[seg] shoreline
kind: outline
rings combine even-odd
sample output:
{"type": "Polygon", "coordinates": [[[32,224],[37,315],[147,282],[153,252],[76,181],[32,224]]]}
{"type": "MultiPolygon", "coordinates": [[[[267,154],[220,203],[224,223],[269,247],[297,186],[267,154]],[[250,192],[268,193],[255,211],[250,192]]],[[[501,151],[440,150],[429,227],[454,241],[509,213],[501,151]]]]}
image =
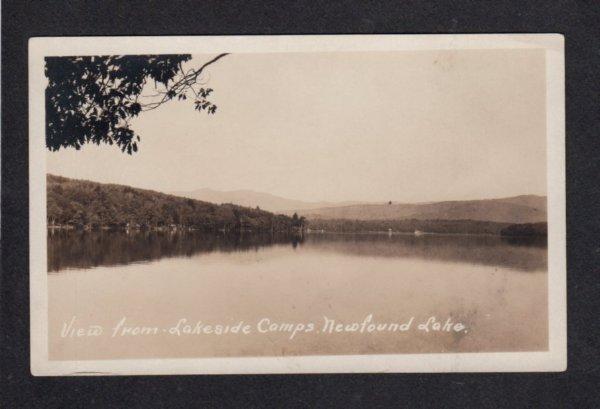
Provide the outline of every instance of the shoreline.
{"type": "Polygon", "coordinates": [[[215,230],[206,230],[188,227],[175,227],[177,228],[165,227],[133,228],[103,226],[99,228],[82,227],[84,228],[66,225],[48,225],[46,230],[55,231],[102,232],[122,232],[126,233],[135,232],[185,233],[194,232],[212,234],[278,234],[301,235],[367,235],[392,236],[411,236],[415,237],[430,236],[464,236],[487,237],[522,238],[537,239],[546,238],[548,235],[509,235],[489,233],[435,232],[421,232],[417,233],[413,232],[390,231],[363,231],[345,232],[303,229],[295,231],[285,230],[269,231],[271,230],[238,230],[234,229],[225,231],[221,229],[215,230]]]}

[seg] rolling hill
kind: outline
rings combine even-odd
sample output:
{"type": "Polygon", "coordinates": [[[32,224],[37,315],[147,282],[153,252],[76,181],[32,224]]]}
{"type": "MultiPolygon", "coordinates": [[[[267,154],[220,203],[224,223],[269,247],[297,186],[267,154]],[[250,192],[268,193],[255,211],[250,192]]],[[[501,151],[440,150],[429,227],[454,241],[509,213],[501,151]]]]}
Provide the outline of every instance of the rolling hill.
{"type": "Polygon", "coordinates": [[[457,201],[448,201],[428,203],[404,204],[364,204],[308,209],[303,209],[301,214],[310,220],[327,219],[370,220],[400,220],[404,219],[427,220],[465,220],[488,221],[503,223],[530,223],[545,222],[547,218],[546,197],[533,195],[523,195],[507,198],[479,200],[457,201]]]}
{"type": "Polygon", "coordinates": [[[218,204],[223,203],[231,203],[242,206],[261,209],[277,213],[291,215],[296,212],[310,220],[328,219],[347,220],[403,220],[407,219],[424,220],[465,220],[488,221],[504,223],[534,223],[546,221],[546,196],[524,195],[505,198],[477,200],[432,202],[420,203],[403,203],[347,202],[312,202],[289,199],[271,194],[249,190],[222,191],[205,188],[187,192],[174,192],[175,195],[218,204]]]}

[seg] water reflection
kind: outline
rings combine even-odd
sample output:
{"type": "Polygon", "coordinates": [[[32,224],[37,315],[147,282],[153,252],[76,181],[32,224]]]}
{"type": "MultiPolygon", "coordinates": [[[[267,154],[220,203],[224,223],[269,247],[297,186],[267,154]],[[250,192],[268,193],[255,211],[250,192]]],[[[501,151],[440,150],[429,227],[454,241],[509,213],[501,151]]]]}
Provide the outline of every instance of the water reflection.
{"type": "Polygon", "coordinates": [[[506,238],[497,236],[433,235],[416,236],[412,235],[394,235],[358,234],[356,235],[319,235],[311,236],[307,244],[320,250],[348,253],[366,257],[381,257],[414,258],[428,260],[496,266],[528,271],[547,270],[547,264],[546,239],[514,238],[506,238]]]}
{"type": "Polygon", "coordinates": [[[506,267],[527,271],[541,271],[547,268],[546,242],[538,240],[509,239],[493,236],[459,236],[426,235],[418,237],[411,235],[345,234],[312,234],[301,237],[281,235],[260,235],[254,234],[238,235],[210,234],[195,232],[133,232],[129,233],[112,231],[93,232],[77,231],[49,231],[48,236],[48,272],[56,272],[70,268],[85,268],[120,265],[172,257],[190,257],[201,253],[257,251],[268,246],[289,246],[292,251],[301,251],[339,253],[364,257],[411,258],[506,267]]]}

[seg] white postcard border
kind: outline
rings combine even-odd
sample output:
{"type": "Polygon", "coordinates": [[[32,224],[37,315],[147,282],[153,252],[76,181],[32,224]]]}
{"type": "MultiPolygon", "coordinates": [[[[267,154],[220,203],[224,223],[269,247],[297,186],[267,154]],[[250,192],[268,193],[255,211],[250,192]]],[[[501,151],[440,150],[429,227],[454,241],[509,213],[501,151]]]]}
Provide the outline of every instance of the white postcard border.
{"type": "Polygon", "coordinates": [[[221,374],[314,373],[375,372],[509,372],[564,371],[567,364],[566,315],[566,242],[564,37],[559,34],[479,34],[475,35],[372,35],[232,36],[132,37],[62,37],[32,38],[29,42],[29,174],[30,255],[31,373],[37,376],[78,375],[221,374]],[[517,48],[546,49],[547,116],[548,250],[548,288],[549,350],[541,352],[455,353],[265,357],[90,360],[78,361],[53,361],[48,359],[48,350],[46,188],[44,88],[46,83],[43,58],[47,56],[164,53],[253,53],[424,50],[473,49],[512,49],[517,48]]]}

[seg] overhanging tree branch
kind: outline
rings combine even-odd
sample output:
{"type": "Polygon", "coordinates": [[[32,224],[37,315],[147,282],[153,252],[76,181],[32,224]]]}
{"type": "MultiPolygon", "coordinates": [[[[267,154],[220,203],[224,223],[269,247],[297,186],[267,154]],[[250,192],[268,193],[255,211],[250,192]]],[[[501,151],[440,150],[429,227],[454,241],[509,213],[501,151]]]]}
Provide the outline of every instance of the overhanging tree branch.
{"type": "MultiPolygon", "coordinates": [[[[196,97],[200,96],[201,92],[193,87],[197,84],[198,77],[201,75],[205,68],[222,58],[228,55],[230,53],[222,53],[205,63],[199,68],[196,70],[190,70],[178,80],[173,83],[173,85],[166,87],[166,91],[161,91],[162,97],[159,101],[142,104],[142,111],[149,111],[157,108],[166,102],[178,96],[184,95],[190,89],[196,97]]],[[[202,104],[206,102],[204,96],[200,102],[202,104]]],[[[183,67],[179,63],[180,71],[183,72],[183,67]]],[[[212,90],[207,93],[210,94],[212,90]]],[[[209,111],[209,113],[215,113],[210,111],[209,111]]]]}
{"type": "Polygon", "coordinates": [[[192,59],[190,54],[74,57],[46,57],[45,73],[49,81],[46,90],[46,142],[47,148],[54,151],[68,147],[79,149],[86,143],[117,145],[122,151],[130,154],[138,149],[137,142],[141,138],[130,128],[129,120],[143,111],[152,110],[173,99],[186,100],[188,92],[193,93],[194,109],[214,114],[217,108],[208,98],[213,89],[202,87],[206,84],[200,80],[205,69],[227,55],[229,53],[221,53],[198,67],[184,72],[183,63],[192,59]],[[154,82],[156,90],[153,95],[141,95],[150,81],[154,82]]]}

